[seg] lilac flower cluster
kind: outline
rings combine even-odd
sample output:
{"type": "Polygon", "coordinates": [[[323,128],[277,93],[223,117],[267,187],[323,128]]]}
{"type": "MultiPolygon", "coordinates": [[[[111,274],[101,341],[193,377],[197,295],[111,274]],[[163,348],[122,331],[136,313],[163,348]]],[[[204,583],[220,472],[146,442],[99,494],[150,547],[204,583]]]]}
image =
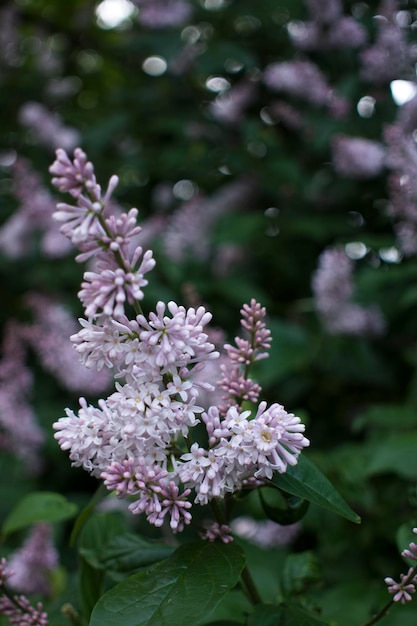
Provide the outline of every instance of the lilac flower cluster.
{"type": "MultiPolygon", "coordinates": [[[[158,302],[155,311],[145,315],[140,305],[147,282],[143,276],[155,266],[151,251],[144,252],[139,245],[131,250],[132,242],[141,229],[136,225],[137,210],[132,209],[116,218],[108,213],[109,196],[117,183],[117,177],[111,177],[107,192],[102,196],[92,165],[80,149],[75,149],[73,162],[62,149],[57,151],[57,159],[50,168],[55,186],[73,196],[75,204],[59,204],[55,216],[62,224],[61,230],[80,250],[77,260],[82,261],[96,255],[98,272],[86,272],[79,296],[85,308],[87,319],[80,320],[82,329],[71,338],[85,366],[98,368],[111,368],[116,379],[115,392],[94,407],[81,397],[78,414],[67,408],[66,415],[54,424],[55,436],[63,450],[68,450],[72,463],[103,479],[108,489],[132,500],[129,509],[133,514],[145,514],[148,521],[158,527],[167,519],[173,532],[178,532],[191,522],[192,497],[196,504],[204,505],[214,498],[239,490],[247,479],[270,479],[274,471],[285,472],[287,466],[296,464],[299,452],[310,443],[303,435],[304,427],[299,418],[286,412],[281,405],[261,402],[256,411],[242,410],[240,402],[246,399],[255,402],[261,389],[248,377],[249,366],[255,361],[265,357],[270,343],[270,334],[263,321],[265,310],[254,301],[244,306],[242,323],[250,339],[236,339],[236,348],[226,344],[225,349],[233,370],[244,372],[229,379],[224,371],[221,384],[226,391],[229,401],[225,407],[210,406],[206,411],[198,404],[199,390],[210,391],[214,387],[200,376],[206,364],[219,357],[205,329],[212,317],[203,306],[186,308],[173,302],[158,302]],[[208,447],[193,441],[192,428],[200,421],[206,426],[208,447]],[[132,320],[126,307],[130,304],[136,315],[132,320]]],[[[218,535],[227,534],[218,529],[212,532],[218,535]]]]}
{"type": "Polygon", "coordinates": [[[79,134],[77,130],[69,127],[64,126],[57,114],[53,114],[42,104],[35,102],[26,102],[21,108],[19,112],[19,122],[29,130],[30,130],[39,142],[49,148],[55,149],[59,146],[63,146],[68,150],[74,148],[79,140],[79,134]]]}
{"type": "Polygon", "coordinates": [[[337,173],[343,176],[359,179],[365,179],[372,178],[381,173],[385,165],[385,159],[386,151],[383,145],[379,142],[359,137],[352,137],[340,134],[333,137],[331,146],[332,148],[332,159],[334,168],[337,173]]]}
{"type": "Polygon", "coordinates": [[[410,125],[414,131],[414,125],[410,124],[416,113],[417,97],[405,105],[403,115],[399,115],[397,121],[385,129],[384,137],[387,147],[387,166],[390,171],[388,182],[388,186],[390,202],[390,211],[395,220],[394,225],[403,253],[407,256],[416,254],[417,250],[417,189],[415,173],[417,165],[417,149],[413,134],[409,127],[410,125]]]}
{"type": "Polygon", "coordinates": [[[347,104],[345,100],[336,94],[335,90],[329,85],[326,78],[322,73],[316,64],[308,60],[297,60],[272,63],[265,67],[263,74],[263,80],[267,87],[274,91],[280,92],[306,101],[318,107],[327,107],[333,115],[337,117],[345,115],[347,108],[347,104]]]}
{"type": "Polygon", "coordinates": [[[363,78],[371,83],[386,84],[393,80],[403,76],[408,77],[413,75],[413,62],[415,62],[415,51],[407,42],[405,29],[401,28],[396,18],[400,9],[399,0],[382,0],[378,8],[375,18],[378,25],[378,32],[375,42],[363,50],[361,55],[362,71],[363,78]]]}
{"type": "Polygon", "coordinates": [[[10,626],[47,626],[49,622],[47,613],[43,610],[43,606],[41,602],[37,603],[36,607],[32,606],[26,596],[22,595],[12,595],[6,587],[6,583],[13,573],[9,568],[6,559],[2,558],[0,562],[0,615],[8,617],[10,626]]]}
{"type": "Polygon", "coordinates": [[[353,270],[353,263],[341,248],[327,248],[321,255],[319,259],[319,265],[313,276],[312,283],[316,309],[327,331],[332,334],[363,335],[377,335],[383,332],[385,323],[381,313],[376,307],[365,307],[352,302],[353,292],[352,274],[353,270]]]}
{"type": "Polygon", "coordinates": [[[85,368],[79,362],[78,356],[68,340],[71,334],[77,333],[78,327],[75,319],[62,305],[55,302],[48,297],[32,292],[25,297],[25,302],[30,308],[34,315],[34,321],[21,327],[21,334],[27,345],[31,347],[37,355],[44,369],[52,374],[62,386],[72,392],[99,394],[107,390],[110,384],[110,375],[107,369],[97,372],[85,368]]]}
{"type": "Polygon", "coordinates": [[[171,259],[177,262],[182,262],[188,257],[206,261],[212,252],[209,234],[219,218],[227,212],[231,213],[245,206],[253,194],[253,181],[240,179],[223,185],[210,199],[201,194],[182,204],[167,222],[164,231],[159,236],[163,243],[166,255],[171,259]]]}
{"type": "MultiPolygon", "coordinates": [[[[393,594],[393,602],[400,602],[403,604],[408,601],[412,601],[412,594],[416,593],[417,579],[417,566],[409,568],[406,574],[400,574],[400,582],[396,582],[392,577],[385,577],[385,582],[388,586],[389,593],[393,594]]],[[[414,542],[410,542],[409,547],[401,552],[402,556],[407,559],[417,560],[417,546],[414,542]]],[[[417,528],[413,528],[413,533],[417,534],[417,528]]]]}
{"type": "Polygon", "coordinates": [[[264,549],[269,549],[273,547],[288,545],[295,540],[301,529],[300,523],[298,522],[292,524],[282,525],[271,520],[256,520],[250,517],[242,516],[233,520],[232,527],[233,531],[239,536],[264,549]]]}
{"type": "Polygon", "coordinates": [[[50,215],[55,205],[55,201],[50,193],[43,185],[39,176],[25,159],[18,157],[11,168],[12,180],[12,192],[18,203],[18,208],[9,219],[0,226],[0,245],[3,254],[12,259],[25,257],[32,249],[32,237],[34,232],[40,233],[40,246],[42,251],[47,257],[54,258],[65,256],[69,251],[71,246],[59,231],[55,223],[51,224],[50,215]]]}
{"type": "Polygon", "coordinates": [[[295,46],[302,50],[314,51],[319,50],[327,50],[337,48],[358,48],[366,42],[366,30],[354,17],[343,15],[343,6],[341,0],[306,0],[310,17],[308,21],[290,23],[289,33],[295,46]]]}
{"type": "Polygon", "coordinates": [[[28,468],[34,473],[38,472],[41,467],[40,449],[44,441],[44,435],[37,422],[29,401],[33,383],[32,373],[26,364],[26,350],[20,324],[12,320],[7,325],[4,332],[0,363],[0,448],[8,451],[23,461],[28,468]]]}
{"type": "Polygon", "coordinates": [[[40,522],[34,525],[28,537],[20,549],[14,552],[9,558],[9,565],[11,572],[8,583],[11,588],[23,593],[28,594],[37,593],[48,597],[51,593],[50,573],[58,566],[58,553],[54,546],[52,539],[52,527],[48,524],[40,522]]]}
{"type": "Polygon", "coordinates": [[[192,10],[191,4],[182,0],[132,0],[139,9],[138,21],[144,26],[150,29],[162,29],[179,26],[185,23],[190,17],[192,10]]]}

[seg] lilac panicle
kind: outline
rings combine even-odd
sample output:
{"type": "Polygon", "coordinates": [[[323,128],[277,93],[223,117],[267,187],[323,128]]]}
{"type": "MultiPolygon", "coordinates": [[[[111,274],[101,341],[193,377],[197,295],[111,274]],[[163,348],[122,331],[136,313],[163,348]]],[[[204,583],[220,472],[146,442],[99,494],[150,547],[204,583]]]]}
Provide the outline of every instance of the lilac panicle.
{"type": "Polygon", "coordinates": [[[372,178],[380,174],[385,165],[385,159],[386,151],[383,145],[378,142],[358,137],[351,137],[344,135],[338,135],[333,138],[331,145],[333,165],[337,173],[343,176],[361,179],[365,179],[372,178]]]}
{"type": "MultiPolygon", "coordinates": [[[[109,198],[118,178],[112,177],[106,194],[102,196],[91,165],[83,152],[77,149],[72,162],[62,150],[51,168],[57,188],[72,193],[75,201],[72,205],[58,205],[57,217],[63,223],[62,230],[80,250],[78,262],[95,257],[97,267],[85,273],[79,296],[88,319],[80,320],[82,329],[70,338],[83,362],[90,367],[113,369],[116,390],[94,408],[82,397],[78,414],[69,409],[54,425],[55,436],[61,448],[68,451],[72,463],[101,478],[108,489],[132,501],[128,509],[134,514],[144,514],[149,523],[159,527],[166,523],[174,533],[181,532],[192,520],[192,503],[205,505],[213,499],[240,489],[252,479],[258,484],[270,479],[274,471],[284,472],[289,464],[294,466],[302,449],[309,444],[299,418],[289,413],[280,405],[261,402],[255,412],[241,410],[242,400],[257,401],[262,388],[248,377],[249,366],[267,356],[272,338],[264,322],[266,310],[254,300],[242,307],[242,325],[246,338],[236,338],[236,346],[225,344],[223,361],[229,365],[219,386],[226,391],[226,406],[220,409],[211,402],[206,412],[200,404],[199,395],[214,390],[214,383],[203,374],[205,367],[219,357],[207,328],[212,316],[203,306],[185,308],[173,302],[157,302],[156,311],[145,315],[140,306],[146,281],[143,276],[154,267],[152,251],[144,252],[136,243],[136,237],[141,235],[136,209],[117,217],[109,211],[109,198]],[[192,428],[201,421],[206,427],[209,439],[207,450],[192,441],[192,428]],[[133,320],[126,312],[127,301],[137,310],[133,320]]],[[[207,535],[208,539],[231,540],[225,529],[215,526],[207,535]]]]}
{"type": "Polygon", "coordinates": [[[182,0],[132,0],[139,9],[138,21],[145,27],[151,29],[162,29],[179,26],[185,23],[191,15],[192,9],[191,4],[182,0]]]}
{"type": "Polygon", "coordinates": [[[5,587],[13,573],[4,557],[0,562],[0,615],[8,617],[11,626],[48,626],[49,622],[47,613],[43,610],[43,606],[41,602],[37,603],[36,607],[32,606],[26,596],[22,595],[13,595],[8,591],[4,594],[5,587]]]}
{"type": "Polygon", "coordinates": [[[45,523],[38,523],[32,529],[27,539],[21,548],[13,553],[9,558],[9,566],[12,572],[8,582],[9,586],[17,591],[29,594],[36,593],[47,596],[51,594],[51,587],[49,577],[58,564],[58,554],[54,546],[52,539],[52,527],[45,523]]]}
{"type": "Polygon", "coordinates": [[[329,247],[320,255],[318,268],[313,276],[312,285],[316,309],[327,331],[331,334],[362,335],[379,335],[384,331],[385,322],[379,309],[375,307],[364,307],[353,302],[353,264],[351,260],[342,249],[335,247],[329,247]]]}
{"type": "Polygon", "coordinates": [[[237,405],[244,401],[256,403],[262,388],[248,377],[248,369],[252,363],[268,357],[268,352],[271,342],[271,334],[263,321],[266,314],[266,309],[252,298],[250,305],[245,304],[241,311],[242,318],[241,324],[248,338],[235,337],[236,347],[229,344],[224,345],[228,361],[221,365],[222,377],[218,384],[225,393],[224,398],[226,402],[222,409],[224,414],[230,406],[237,405]]]}

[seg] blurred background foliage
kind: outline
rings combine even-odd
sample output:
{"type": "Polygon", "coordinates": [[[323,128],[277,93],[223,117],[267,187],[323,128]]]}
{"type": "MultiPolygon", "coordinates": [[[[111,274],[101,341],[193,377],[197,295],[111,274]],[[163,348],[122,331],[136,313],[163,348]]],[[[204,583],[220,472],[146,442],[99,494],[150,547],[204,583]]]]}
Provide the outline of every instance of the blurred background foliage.
{"type": "MultiPolygon", "coordinates": [[[[389,171],[383,168],[373,177],[350,176],[337,171],[331,146],[338,133],[384,143],[384,130],[397,119],[401,105],[394,99],[390,81],[373,83],[361,74],[361,50],[377,39],[380,2],[343,2],[343,11],[364,28],[368,38],[362,46],[303,51],[289,35],[311,18],[304,0],[188,0],[189,16],[183,22],[159,28],[141,24],[141,2],[23,0],[2,3],[0,10],[0,215],[3,243],[14,234],[4,228],[21,208],[27,174],[16,179],[14,165],[23,158],[37,174],[40,185],[58,200],[50,185],[48,170],[58,146],[84,148],[104,188],[111,173],[121,177],[115,198],[124,210],[137,205],[147,244],[153,248],[158,264],[151,277],[145,304],[150,311],[159,298],[192,305],[202,302],[214,313],[214,322],[231,340],[238,329],[239,307],[254,297],[267,307],[273,342],[270,358],[258,364],[257,376],[267,401],[280,403],[305,419],[311,447],[308,453],[363,519],[360,527],[310,507],[289,557],[287,548],[277,549],[278,556],[252,548],[254,567],[272,595],[291,593],[310,607],[320,607],[322,618],[340,626],[359,623],[388,599],[382,578],[403,571],[396,540],[398,529],[417,525],[417,394],[416,255],[403,253],[390,206],[389,171]],[[339,246],[353,261],[355,301],[365,306],[378,305],[385,321],[384,331],[377,336],[329,332],[317,312],[311,282],[321,254],[329,246],[339,246]],[[341,102],[340,110],[311,102],[312,85],[306,81],[304,94],[278,93],[264,79],[268,64],[307,60],[316,64],[341,102]],[[27,120],[27,103],[39,103],[59,125],[42,136],[47,122],[27,120]],[[241,88],[246,95],[236,101],[226,96],[241,88]]],[[[36,474],[6,448],[1,454],[2,473],[0,511],[2,519],[22,496],[34,489],[57,490],[82,507],[96,489],[96,482],[71,466],[53,439],[52,424],[67,406],[76,409],[77,395],[43,367],[36,350],[30,349],[26,358],[35,379],[29,399],[45,437],[42,470],[36,474]]],[[[11,319],[30,324],[33,314],[25,299],[29,292],[43,293],[63,303],[75,317],[81,313],[76,297],[83,269],[75,264],[71,250],[51,257],[42,249],[43,222],[35,219],[19,253],[0,251],[0,323],[3,330],[11,319]]],[[[56,536],[68,582],[58,587],[69,597],[77,560],[68,544],[69,525],[57,525],[56,536]]],[[[411,1],[391,5],[409,45],[416,45],[416,7],[411,1]]],[[[415,625],[416,609],[395,607],[385,624],[415,625]]],[[[413,62],[394,77],[416,87],[413,62]]],[[[20,544],[21,534],[12,535],[5,553],[20,544]]],[[[232,602],[218,617],[231,618],[235,609],[232,602]]],[[[48,196],[44,209],[50,211],[54,199],[48,196]]],[[[3,392],[11,381],[2,378],[3,392]]]]}

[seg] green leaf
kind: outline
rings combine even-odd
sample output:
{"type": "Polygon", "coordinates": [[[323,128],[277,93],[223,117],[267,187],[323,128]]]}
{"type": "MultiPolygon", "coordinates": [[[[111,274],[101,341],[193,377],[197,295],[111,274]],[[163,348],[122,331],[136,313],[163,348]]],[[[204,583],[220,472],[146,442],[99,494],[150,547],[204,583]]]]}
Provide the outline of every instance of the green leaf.
{"type": "Polygon", "coordinates": [[[89,617],[95,605],[103,593],[105,575],[103,571],[95,568],[85,559],[81,557],[79,561],[79,580],[80,594],[82,603],[83,613],[86,617],[89,617]]]}
{"type": "Polygon", "coordinates": [[[323,626],[328,624],[309,612],[301,606],[294,604],[283,604],[278,606],[268,605],[258,605],[250,617],[247,626],[323,626]]]}
{"type": "Polygon", "coordinates": [[[230,620],[215,620],[204,625],[207,626],[241,626],[242,622],[238,622],[230,620]]]}
{"type": "Polygon", "coordinates": [[[417,433],[413,432],[405,432],[390,437],[377,443],[373,452],[372,457],[367,468],[367,474],[370,475],[386,472],[393,472],[407,479],[415,480],[417,477],[417,457],[416,453],[417,443],[417,433]]]}
{"type": "Polygon", "coordinates": [[[52,492],[32,492],[23,498],[7,517],[3,525],[3,533],[8,534],[12,532],[26,527],[38,522],[59,522],[73,517],[77,512],[77,505],[68,501],[65,497],[60,494],[52,492]]]}
{"type": "Polygon", "coordinates": [[[89,519],[84,526],[79,536],[78,548],[80,553],[89,563],[93,567],[97,569],[102,569],[102,555],[103,551],[113,538],[125,532],[125,526],[121,514],[116,512],[109,512],[105,513],[96,514],[89,519]]]}
{"type": "Polygon", "coordinates": [[[173,553],[174,549],[162,543],[148,541],[132,533],[127,533],[115,537],[101,550],[100,559],[103,568],[115,579],[120,580],[126,577],[126,574],[131,574],[142,568],[147,567],[169,557],[173,553]]]}
{"type": "Polygon", "coordinates": [[[308,585],[319,581],[320,577],[319,572],[319,564],[317,559],[313,552],[309,551],[305,551],[299,553],[289,554],[285,561],[281,576],[281,583],[284,597],[287,598],[295,594],[303,593],[306,589],[308,585]]]}
{"type": "Polygon", "coordinates": [[[288,467],[287,471],[283,474],[275,473],[272,479],[273,483],[286,492],[304,499],[323,508],[333,512],[355,523],[360,523],[361,519],[349,506],[338,492],[315,464],[303,454],[299,457],[297,465],[288,467]]]}
{"type": "Polygon", "coordinates": [[[116,626],[184,626],[192,626],[201,623],[223,598],[237,583],[245,562],[244,552],[235,542],[227,544],[198,541],[183,545],[168,559],[147,570],[137,573],[120,583],[103,595],[94,609],[91,617],[90,626],[102,626],[107,623],[116,626]]]}
{"type": "Polygon", "coordinates": [[[105,570],[108,575],[118,582],[139,569],[153,564],[172,555],[173,549],[165,544],[148,541],[135,534],[126,532],[124,521],[120,514],[113,512],[96,514],[87,521],[79,536],[79,554],[93,567],[100,570],[105,570]]]}

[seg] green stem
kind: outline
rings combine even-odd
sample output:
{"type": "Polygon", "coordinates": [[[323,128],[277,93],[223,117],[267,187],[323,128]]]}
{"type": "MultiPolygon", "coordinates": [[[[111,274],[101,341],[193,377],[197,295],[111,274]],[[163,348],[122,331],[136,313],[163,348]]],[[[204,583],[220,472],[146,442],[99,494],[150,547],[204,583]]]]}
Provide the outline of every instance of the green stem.
{"type": "Polygon", "coordinates": [[[226,524],[227,522],[225,518],[224,511],[222,511],[217,501],[213,498],[214,499],[210,500],[210,505],[214,516],[219,525],[226,524]]]}
{"type": "Polygon", "coordinates": [[[256,605],[262,603],[262,600],[255,584],[249,570],[246,564],[241,575],[242,580],[248,597],[252,604],[256,605]]]}
{"type": "Polygon", "coordinates": [[[385,616],[386,616],[388,612],[394,601],[391,599],[385,606],[368,621],[362,626],[370,626],[376,623],[385,616]]]}

